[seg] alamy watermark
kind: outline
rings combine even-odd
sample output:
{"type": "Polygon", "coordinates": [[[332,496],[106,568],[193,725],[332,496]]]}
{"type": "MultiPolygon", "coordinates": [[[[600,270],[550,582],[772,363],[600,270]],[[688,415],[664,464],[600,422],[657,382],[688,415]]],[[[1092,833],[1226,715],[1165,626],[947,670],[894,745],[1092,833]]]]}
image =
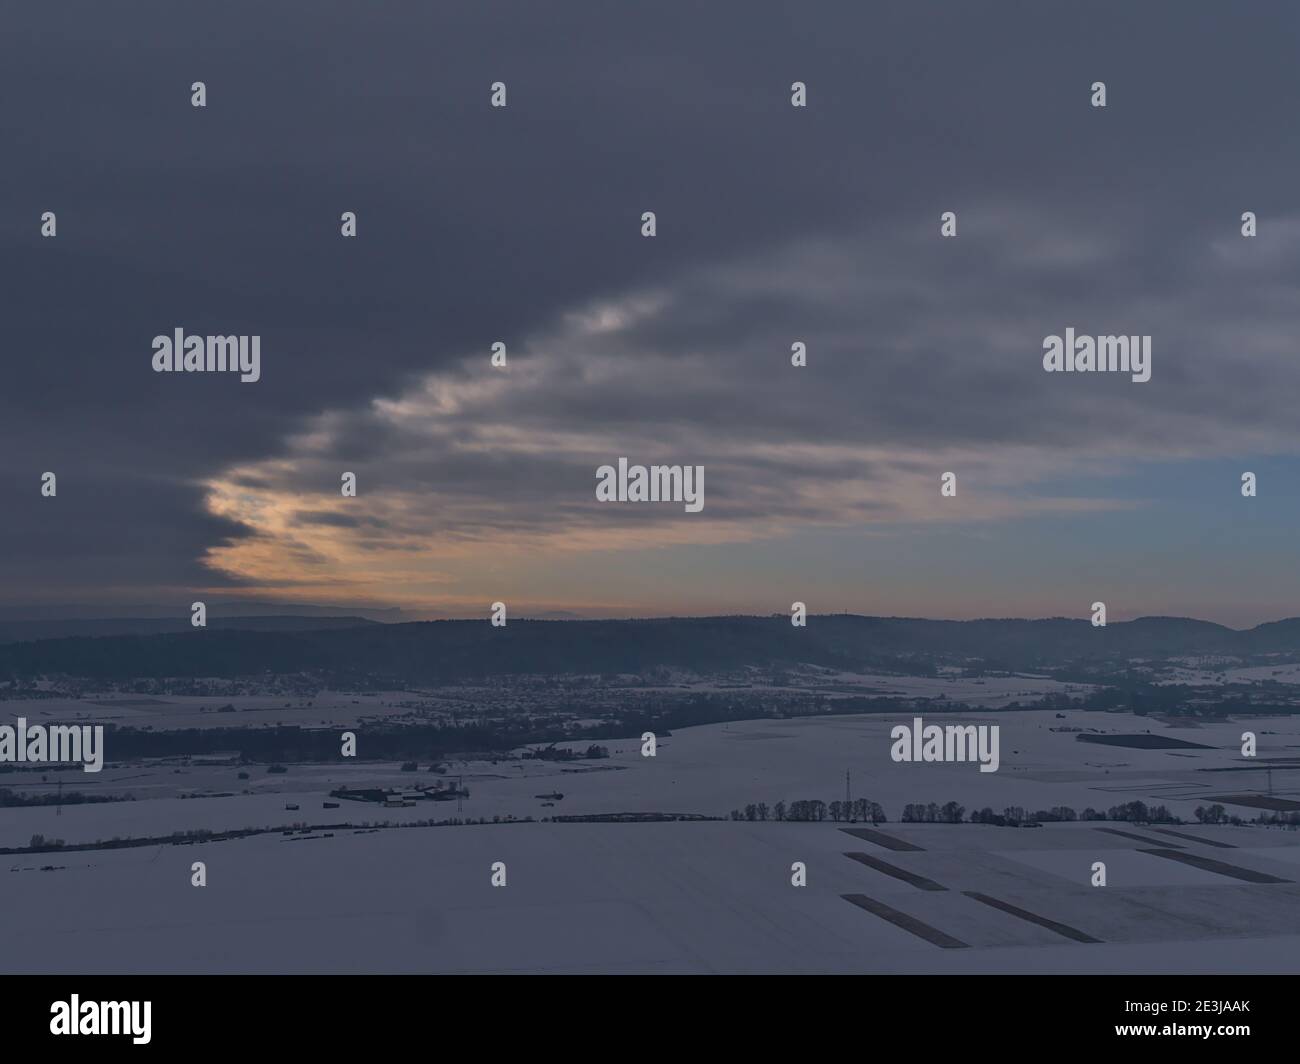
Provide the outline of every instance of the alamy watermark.
{"type": "Polygon", "coordinates": [[[897,762],[980,762],[980,772],[997,772],[999,765],[999,725],[924,725],[922,718],[916,717],[912,726],[898,725],[891,730],[890,736],[894,743],[891,749],[891,759],[897,762]]]}
{"type": "Polygon", "coordinates": [[[55,1001],[50,1005],[51,1017],[49,1028],[52,1035],[130,1035],[134,1044],[148,1044],[151,1039],[151,1001],[81,1001],[78,994],[72,994],[69,1001],[55,1001]]]}
{"type": "Polygon", "coordinates": [[[1048,372],[1129,372],[1133,382],[1147,382],[1151,376],[1151,336],[1087,336],[1076,336],[1074,328],[1067,328],[1063,336],[1052,334],[1043,339],[1043,369],[1048,372]]]}
{"type": "Polygon", "coordinates": [[[103,767],[103,725],[74,725],[28,726],[25,717],[17,717],[16,726],[0,725],[0,762],[23,763],[69,763],[82,762],[85,773],[98,773],[103,767]]]}
{"type": "Polygon", "coordinates": [[[153,351],[152,367],[155,372],[240,372],[240,381],[248,383],[260,380],[260,336],[185,335],[183,328],[176,327],[173,336],[159,335],[152,340],[153,351]]]}
{"type": "Polygon", "coordinates": [[[671,465],[629,465],[627,457],[619,457],[617,468],[611,465],[602,465],[597,470],[596,498],[602,502],[663,502],[667,501],[683,503],[685,512],[692,513],[700,512],[704,505],[704,467],[700,465],[691,466],[671,465]]]}

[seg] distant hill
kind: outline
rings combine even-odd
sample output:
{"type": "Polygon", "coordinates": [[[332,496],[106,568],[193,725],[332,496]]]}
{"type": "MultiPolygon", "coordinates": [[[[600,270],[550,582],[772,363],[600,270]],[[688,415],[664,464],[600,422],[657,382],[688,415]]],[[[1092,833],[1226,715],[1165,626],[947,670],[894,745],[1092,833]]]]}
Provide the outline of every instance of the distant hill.
{"type": "Polygon", "coordinates": [[[179,631],[45,639],[0,646],[0,677],[57,674],[118,680],[133,677],[224,677],[273,673],[314,673],[346,679],[403,683],[432,683],[508,675],[640,673],[659,665],[705,672],[806,663],[850,671],[932,672],[937,664],[966,664],[1007,670],[1122,667],[1127,660],[1209,655],[1251,661],[1278,654],[1300,660],[1300,618],[1241,631],[1191,619],[1151,617],[1095,628],[1085,619],[947,621],[831,615],[810,617],[806,628],[793,628],[786,616],[572,621],[517,620],[495,629],[487,620],[378,624],[355,618],[263,618],[212,620],[206,630],[191,629],[182,617],[179,631]]]}
{"type": "MultiPolygon", "coordinates": [[[[64,619],[0,621],[0,644],[7,643],[80,636],[141,635],[191,631],[188,615],[167,617],[119,618],[80,620],[64,619]]],[[[208,617],[208,629],[256,631],[302,631],[355,627],[380,623],[359,617],[289,616],[208,617]]]]}

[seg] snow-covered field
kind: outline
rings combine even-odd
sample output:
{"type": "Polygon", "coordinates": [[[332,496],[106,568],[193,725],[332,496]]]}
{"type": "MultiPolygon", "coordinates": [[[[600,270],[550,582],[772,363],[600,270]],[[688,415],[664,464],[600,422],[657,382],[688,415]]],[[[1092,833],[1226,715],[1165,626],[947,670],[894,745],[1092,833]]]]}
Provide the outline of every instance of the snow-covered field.
{"type": "MultiPolygon", "coordinates": [[[[25,846],[33,833],[77,843],[123,836],[159,836],[178,831],[349,822],[405,822],[453,817],[535,817],[620,812],[669,812],[723,816],[750,803],[843,798],[847,770],[853,795],[881,803],[891,821],[900,818],[904,804],[956,801],[970,809],[1020,806],[1030,811],[1061,805],[1102,809],[1134,800],[1165,805],[1186,821],[1212,796],[1264,791],[1269,783],[1259,766],[1266,758],[1300,758],[1300,717],[1278,717],[1179,727],[1128,714],[1035,712],[923,717],[925,721],[999,724],[1000,771],[981,774],[976,764],[899,764],[890,759],[890,728],[914,718],[880,715],[738,722],[684,729],[660,740],[656,758],[641,757],[639,741],[610,741],[608,760],[448,762],[448,776],[401,772],[398,764],[340,761],[329,765],[292,765],[284,775],[269,775],[259,765],[248,768],[250,780],[239,780],[237,766],[132,765],[91,774],[75,771],[49,773],[44,786],[33,773],[6,774],[2,785],[49,792],[60,778],[66,790],[133,794],[137,801],[0,810],[0,847],[25,846]],[[408,788],[460,776],[471,793],[458,815],[455,802],[420,802],[410,808],[389,809],[370,803],[342,802],[339,809],[323,809],[330,790],[340,786],[408,788]],[[1206,745],[1209,749],[1144,750],[1084,743],[1061,726],[1121,734],[1152,732],[1206,745]],[[1249,729],[1257,734],[1258,758],[1242,759],[1240,735],[1249,729]],[[548,807],[540,796],[559,791],[565,797],[548,807]],[[181,794],[232,793],[229,797],[176,797],[181,794]]],[[[1273,795],[1300,800],[1300,768],[1276,767],[1271,774],[1273,795]]],[[[358,731],[359,752],[364,755],[365,732],[358,731]]]]}
{"type": "MultiPolygon", "coordinates": [[[[0,924],[0,967],[9,971],[314,972],[322,971],[587,972],[1296,971],[1300,966],[1300,887],[1293,883],[1254,885],[1210,873],[1180,876],[1182,865],[1138,851],[1141,845],[1076,824],[1021,830],[973,826],[893,825],[888,832],[923,848],[902,854],[850,836],[831,824],[517,824],[393,830],[328,838],[267,836],[203,845],[7,859],[0,924]],[[858,893],[961,944],[948,949],[844,899],[858,893]],[[844,856],[863,851],[947,888],[926,891],[844,856]],[[1084,943],[971,897],[970,890],[1101,940],[1084,943]],[[1094,861],[1108,863],[1108,886],[1089,885],[1094,861]],[[207,887],[190,885],[194,861],[206,863],[207,887]],[[808,886],[791,885],[792,863],[804,862],[808,886]],[[506,886],[490,883],[495,862],[505,863],[506,886]]],[[[1292,835],[1281,831],[1192,828],[1206,837],[1252,843],[1247,849],[1217,849],[1184,840],[1183,847],[1280,875],[1297,873],[1292,835]]]]}
{"type": "MultiPolygon", "coordinates": [[[[1034,828],[897,824],[904,803],[957,801],[967,808],[1104,808],[1138,798],[1188,819],[1210,796],[1264,791],[1263,758],[1298,758],[1300,718],[1272,718],[1173,728],[1158,721],[1118,714],[1031,712],[956,718],[926,714],[926,722],[999,724],[1001,770],[980,774],[977,765],[893,763],[889,729],[912,718],[870,716],[741,722],[686,729],[661,739],[656,758],[641,757],[639,741],[610,742],[611,758],[579,762],[507,761],[449,765],[471,790],[461,816],[475,819],[622,812],[726,814],[749,803],[843,798],[847,770],[853,794],[882,803],[891,821],[880,829],[922,848],[905,852],[845,833],[834,823],[514,823],[264,835],[193,845],[0,856],[0,969],[28,971],[1292,971],[1300,969],[1300,834],[1256,827],[1177,828],[1227,848],[1126,824],[1049,824],[1034,828]],[[1166,734],[1205,745],[1205,749],[1146,750],[1081,743],[1066,727],[1121,734],[1166,734]],[[963,946],[949,949],[845,898],[856,893],[963,946]],[[1141,851],[1188,853],[1289,882],[1245,882],[1216,867],[1141,851]],[[1101,941],[1080,941],[966,894],[975,892],[1101,941]],[[844,855],[855,851],[943,887],[931,890],[844,855]],[[1240,735],[1250,729],[1258,735],[1258,759],[1241,758],[1240,735]],[[206,862],[208,886],[190,886],[191,863],[206,862]],[[791,886],[791,864],[806,863],[808,886],[791,886]],[[507,864],[507,887],[491,886],[491,865],[507,864]],[[1107,864],[1107,886],[1090,885],[1095,861],[1107,864]],[[551,808],[537,795],[564,794],[551,808]]],[[[328,811],[321,805],[333,786],[426,786],[439,776],[401,772],[396,764],[341,761],[237,780],[236,766],[114,765],[98,775],[61,772],[65,787],[133,792],[136,802],[0,810],[0,846],[23,846],[36,833],[71,843],[190,830],[351,823],[398,824],[457,816],[454,801],[394,809],[350,801],[328,811]],[[229,797],[178,798],[178,794],[233,792],[229,797]]],[[[1272,773],[1273,795],[1300,797],[1300,770],[1278,767],[1272,773]]],[[[36,785],[33,773],[9,773],[3,785],[36,785]]]]}

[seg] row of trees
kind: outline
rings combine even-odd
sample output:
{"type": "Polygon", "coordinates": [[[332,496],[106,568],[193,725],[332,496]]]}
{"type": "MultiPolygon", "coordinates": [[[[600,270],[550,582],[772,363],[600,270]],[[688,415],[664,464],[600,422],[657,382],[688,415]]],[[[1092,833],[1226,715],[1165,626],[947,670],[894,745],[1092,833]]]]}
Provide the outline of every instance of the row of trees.
{"type": "Polygon", "coordinates": [[[1197,821],[1204,824],[1232,824],[1239,825],[1243,823],[1242,819],[1235,815],[1229,816],[1223,806],[1217,803],[1207,807],[1197,807],[1194,811],[1197,821]]]}
{"type": "MultiPolygon", "coordinates": [[[[1155,824],[1174,824],[1183,822],[1163,805],[1151,807],[1140,801],[1129,802],[1102,810],[1087,807],[1079,814],[1072,807],[1058,806],[1043,810],[1031,811],[1019,806],[1011,806],[998,813],[989,807],[971,811],[967,820],[965,807],[953,800],[941,805],[934,803],[909,803],[904,807],[901,818],[902,823],[970,823],[1010,826],[1047,822],[1108,821],[1155,824]]],[[[879,804],[865,799],[858,799],[850,803],[835,801],[826,803],[819,800],[780,802],[770,807],[765,803],[748,804],[743,810],[732,810],[729,819],[753,821],[822,821],[829,817],[832,821],[887,822],[885,811],[879,804]]],[[[1222,806],[1214,805],[1208,809],[1198,808],[1195,815],[1200,823],[1243,823],[1238,817],[1227,817],[1222,806]]]]}
{"type": "Polygon", "coordinates": [[[954,823],[961,823],[963,819],[964,807],[955,802],[951,801],[946,803],[941,807],[934,803],[923,805],[916,803],[910,803],[905,806],[901,818],[903,822],[954,823]]]}
{"type": "MultiPolygon", "coordinates": [[[[1300,828],[1300,811],[1292,811],[1285,813],[1264,813],[1257,816],[1254,821],[1255,823],[1272,826],[1282,826],[1290,828],[1300,828]]],[[[1230,823],[1238,818],[1229,818],[1230,823]]]]}
{"type": "Polygon", "coordinates": [[[1000,815],[988,807],[970,812],[969,822],[1006,826],[1018,826],[1030,823],[1087,821],[1113,821],[1137,823],[1182,823],[1181,819],[1175,816],[1164,806],[1148,807],[1139,800],[1111,807],[1104,811],[1088,807],[1077,813],[1072,807],[1060,806],[1031,812],[1021,807],[1015,806],[1005,808],[1000,815]]]}
{"type": "Polygon", "coordinates": [[[521,759],[536,759],[541,760],[564,761],[576,760],[580,758],[593,759],[601,759],[610,757],[608,747],[596,744],[589,745],[585,752],[581,753],[566,747],[561,749],[553,742],[549,746],[524,751],[521,755],[521,759]]]}
{"type": "Polygon", "coordinates": [[[61,794],[54,792],[35,794],[27,794],[7,788],[0,788],[0,807],[46,806],[63,804],[70,805],[134,800],[133,795],[129,793],[122,795],[89,794],[78,791],[68,791],[61,794]]]}
{"type": "Polygon", "coordinates": [[[883,808],[877,803],[861,798],[849,802],[834,800],[829,803],[818,800],[807,800],[795,801],[788,804],[782,801],[770,807],[765,803],[751,803],[742,810],[732,810],[729,818],[733,820],[762,821],[822,821],[828,818],[835,822],[855,821],[881,823],[887,819],[883,808]]]}

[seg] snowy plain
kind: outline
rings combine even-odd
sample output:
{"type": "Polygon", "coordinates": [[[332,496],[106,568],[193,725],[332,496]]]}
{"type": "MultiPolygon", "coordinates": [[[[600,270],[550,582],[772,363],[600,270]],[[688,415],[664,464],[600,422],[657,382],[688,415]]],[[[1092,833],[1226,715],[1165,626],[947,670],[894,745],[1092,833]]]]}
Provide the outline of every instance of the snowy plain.
{"type": "Polygon", "coordinates": [[[35,833],[75,842],[186,831],[347,823],[348,827],[193,844],[0,856],[6,901],[0,921],[0,965],[9,971],[796,971],[1295,971],[1300,965],[1300,832],[1258,827],[1184,827],[1191,840],[1125,824],[1046,824],[1039,828],[897,823],[904,803],[957,801],[967,808],[1103,808],[1134,800],[1165,805],[1186,821],[1212,796],[1264,792],[1266,760],[1280,759],[1268,782],[1275,797],[1300,794],[1300,720],[1286,716],[1179,727],[1128,714],[1036,711],[924,717],[935,722],[997,723],[1002,730],[1000,771],[981,774],[975,764],[899,764],[890,759],[890,729],[912,715],[768,719],[682,729],[661,740],[655,758],[642,757],[639,741],[611,741],[609,759],[573,762],[500,760],[447,764],[471,791],[468,800],[391,808],[345,801],[326,811],[329,790],[340,785],[405,787],[436,778],[381,762],[293,765],[281,776],[255,766],[243,782],[236,766],[112,765],[99,774],[59,773],[66,787],[130,790],[136,801],[0,810],[0,846],[24,846],[35,833]],[[523,823],[525,817],[643,812],[722,816],[749,803],[843,798],[847,771],[853,796],[880,802],[890,820],[879,829],[918,848],[904,851],[850,834],[833,822],[523,823]],[[1088,744],[1063,731],[1174,736],[1204,747],[1155,750],[1088,744]],[[1168,847],[1282,881],[1259,883],[1148,851],[1168,847]],[[976,893],[1081,933],[1084,942],[971,896],[976,893]],[[916,925],[911,930],[845,899],[860,894],[916,925]],[[455,816],[514,822],[425,827],[396,825],[455,816]],[[1258,734],[1259,757],[1242,758],[1240,736],[1247,729],[1258,734]],[[914,928],[932,929],[962,945],[942,948],[914,928]],[[206,865],[207,886],[190,885],[194,861],[206,865]],[[804,862],[808,886],[791,885],[793,863],[804,862]],[[507,886],[492,886],[492,865],[507,866],[507,886]],[[1107,867],[1107,886],[1091,885],[1098,860],[1107,867]],[[557,791],[565,796],[548,807],[539,796],[557,791]]]}

